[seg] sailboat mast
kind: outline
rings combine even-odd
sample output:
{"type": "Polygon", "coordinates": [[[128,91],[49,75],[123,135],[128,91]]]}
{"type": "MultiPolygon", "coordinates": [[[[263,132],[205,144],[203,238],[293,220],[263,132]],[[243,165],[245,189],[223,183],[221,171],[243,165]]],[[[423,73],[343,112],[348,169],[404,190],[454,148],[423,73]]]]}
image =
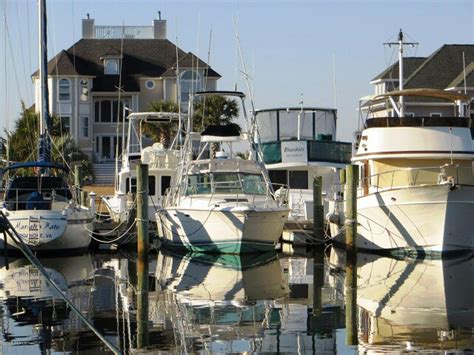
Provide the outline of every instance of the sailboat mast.
{"type": "MultiPolygon", "coordinates": [[[[403,90],[404,89],[403,76],[403,50],[404,52],[403,43],[403,33],[401,29],[400,29],[398,41],[399,47],[399,90],[403,90]]],[[[399,97],[399,107],[400,117],[404,117],[404,99],[403,95],[399,97]]]]}
{"type": "Polygon", "coordinates": [[[47,56],[47,27],[46,0],[38,0],[39,45],[39,58],[40,102],[40,138],[39,161],[50,161],[49,146],[49,140],[47,136],[47,132],[50,124],[49,103],[48,79],[47,56]]]}

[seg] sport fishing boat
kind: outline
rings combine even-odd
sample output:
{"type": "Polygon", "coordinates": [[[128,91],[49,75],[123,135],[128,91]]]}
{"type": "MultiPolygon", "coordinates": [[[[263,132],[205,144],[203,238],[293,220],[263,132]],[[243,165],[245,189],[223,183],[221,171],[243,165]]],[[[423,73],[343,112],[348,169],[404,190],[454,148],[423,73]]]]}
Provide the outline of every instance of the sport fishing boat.
{"type": "MultiPolygon", "coordinates": [[[[40,61],[40,90],[42,98],[40,108],[40,132],[38,152],[38,161],[34,161],[9,165],[3,171],[3,175],[6,180],[6,188],[2,203],[2,211],[16,230],[23,241],[27,245],[34,251],[68,251],[85,249],[89,246],[91,239],[89,232],[92,228],[93,217],[91,211],[80,203],[80,192],[78,187],[72,189],[68,183],[68,167],[51,161],[50,122],[47,75],[46,11],[45,0],[38,1],[40,16],[40,61]]],[[[17,250],[17,244],[3,233],[0,237],[0,250],[9,249],[17,250]]]]}
{"type": "Polygon", "coordinates": [[[134,197],[136,193],[136,163],[148,164],[148,210],[148,217],[155,227],[155,211],[161,206],[164,193],[170,186],[171,177],[176,171],[180,151],[176,148],[178,136],[174,139],[169,148],[165,148],[160,142],[153,143],[143,132],[143,124],[154,125],[164,125],[179,124],[179,114],[167,112],[140,112],[127,115],[128,125],[125,148],[121,155],[121,163],[116,176],[114,196],[103,196],[102,200],[106,206],[114,222],[121,223],[128,223],[132,217],[135,206],[134,197]]]}
{"type": "Polygon", "coordinates": [[[157,214],[158,233],[165,246],[184,248],[197,251],[230,253],[251,252],[274,250],[282,231],[290,209],[275,196],[258,147],[254,142],[258,135],[253,117],[250,122],[247,117],[244,102],[245,95],[240,92],[217,91],[197,93],[190,98],[186,138],[182,152],[178,173],[173,177],[170,190],[166,197],[162,208],[157,214]],[[241,112],[249,132],[242,133],[236,124],[208,126],[200,135],[191,132],[193,116],[192,111],[194,102],[198,99],[205,100],[210,94],[240,99],[242,108],[241,112]],[[244,159],[237,155],[238,144],[248,146],[251,152],[248,159],[244,159]],[[213,156],[212,147],[220,145],[220,151],[213,156]],[[199,147],[195,152],[192,147],[199,147]]]}
{"type": "MultiPolygon", "coordinates": [[[[389,251],[395,253],[437,253],[474,250],[473,232],[474,228],[474,193],[473,162],[474,154],[470,126],[469,108],[470,98],[458,92],[429,89],[403,89],[403,79],[400,75],[400,90],[371,97],[363,106],[367,108],[367,115],[363,121],[364,125],[356,143],[356,152],[351,161],[360,167],[360,183],[358,191],[357,206],[358,235],[357,246],[364,249],[389,251]],[[441,102],[448,116],[434,117],[405,115],[404,101],[412,103],[422,100],[441,102]],[[395,112],[395,117],[383,117],[379,108],[389,108],[395,112]]],[[[329,218],[334,223],[333,234],[343,223],[343,201],[337,197],[329,218]]],[[[401,50],[399,63],[404,63],[401,50]]],[[[402,35],[399,48],[403,46],[402,35]]],[[[335,197],[342,195],[336,192],[335,197]]]]}

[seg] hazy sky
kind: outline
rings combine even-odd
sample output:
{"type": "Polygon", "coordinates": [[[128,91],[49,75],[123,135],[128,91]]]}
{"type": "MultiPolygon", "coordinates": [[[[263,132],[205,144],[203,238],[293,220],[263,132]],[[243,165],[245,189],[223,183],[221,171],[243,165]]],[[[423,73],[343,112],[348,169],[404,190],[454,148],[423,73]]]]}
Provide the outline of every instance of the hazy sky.
{"type": "MultiPolygon", "coordinates": [[[[462,43],[474,43],[474,0],[418,1],[242,1],[72,0],[48,0],[49,34],[49,57],[68,47],[81,38],[81,20],[88,12],[97,25],[151,25],[159,9],[168,23],[168,38],[179,45],[184,50],[196,53],[207,62],[209,47],[209,33],[212,25],[212,38],[209,63],[222,77],[218,83],[218,89],[233,89],[237,80],[239,89],[247,91],[242,75],[236,75],[236,50],[233,17],[237,20],[243,54],[252,79],[256,108],[297,106],[302,93],[305,106],[337,107],[339,114],[338,137],[350,141],[358,119],[357,107],[359,98],[374,92],[369,81],[397,58],[393,49],[383,47],[383,42],[395,40],[399,29],[403,29],[410,39],[419,43],[418,48],[407,50],[407,56],[427,56],[444,44],[462,43]]],[[[8,120],[10,129],[18,115],[21,99],[30,104],[34,101],[30,76],[37,68],[37,17],[36,0],[0,0],[1,21],[0,26],[0,112],[2,132],[8,120]]]]}

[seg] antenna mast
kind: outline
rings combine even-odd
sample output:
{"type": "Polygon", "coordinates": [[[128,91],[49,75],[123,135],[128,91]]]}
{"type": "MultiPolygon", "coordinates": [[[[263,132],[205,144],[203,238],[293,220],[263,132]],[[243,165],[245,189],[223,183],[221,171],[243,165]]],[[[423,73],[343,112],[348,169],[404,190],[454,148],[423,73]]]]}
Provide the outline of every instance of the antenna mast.
{"type": "MultiPolygon", "coordinates": [[[[413,47],[419,44],[415,42],[404,42],[404,36],[401,28],[398,35],[398,42],[390,42],[383,44],[390,47],[393,45],[398,45],[399,53],[399,89],[400,91],[404,89],[403,64],[403,54],[405,45],[413,47]]],[[[404,116],[404,97],[400,95],[399,100],[399,116],[402,117],[404,116]]]]}

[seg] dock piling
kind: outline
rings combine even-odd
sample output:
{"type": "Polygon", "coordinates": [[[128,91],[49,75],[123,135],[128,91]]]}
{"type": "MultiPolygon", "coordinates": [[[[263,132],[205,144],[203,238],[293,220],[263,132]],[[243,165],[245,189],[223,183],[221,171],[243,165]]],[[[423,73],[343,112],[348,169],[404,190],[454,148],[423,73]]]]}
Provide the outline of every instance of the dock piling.
{"type": "Polygon", "coordinates": [[[357,252],[357,245],[356,241],[357,235],[357,193],[358,181],[359,167],[356,165],[347,165],[346,174],[346,190],[345,194],[346,200],[346,209],[345,228],[346,250],[347,254],[355,255],[357,252]]]}
{"type": "Polygon", "coordinates": [[[137,203],[137,215],[136,219],[137,239],[137,251],[138,255],[137,266],[138,287],[137,288],[137,347],[142,348],[149,345],[148,312],[148,293],[149,289],[148,278],[148,259],[149,245],[148,222],[148,165],[144,164],[139,164],[136,169],[137,181],[137,191],[136,195],[137,203]]]}
{"type": "Polygon", "coordinates": [[[324,241],[324,210],[322,198],[322,176],[317,176],[313,178],[313,216],[314,228],[313,226],[314,237],[316,241],[324,241]]]}

